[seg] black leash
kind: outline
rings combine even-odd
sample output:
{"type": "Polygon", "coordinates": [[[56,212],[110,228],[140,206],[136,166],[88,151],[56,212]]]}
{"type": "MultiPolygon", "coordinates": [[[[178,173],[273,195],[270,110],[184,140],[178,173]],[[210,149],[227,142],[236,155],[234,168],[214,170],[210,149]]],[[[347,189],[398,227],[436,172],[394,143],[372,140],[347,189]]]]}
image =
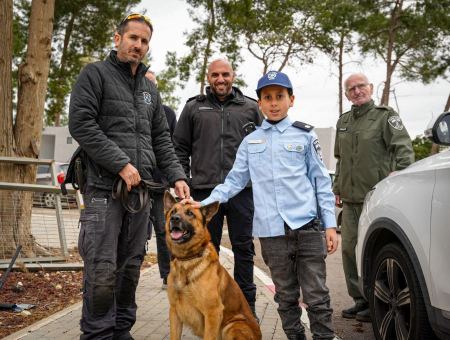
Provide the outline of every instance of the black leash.
{"type": "Polygon", "coordinates": [[[146,180],[143,180],[136,186],[132,189],[136,190],[139,198],[138,205],[135,207],[131,206],[129,200],[127,186],[123,179],[119,175],[115,180],[113,184],[112,191],[112,199],[119,199],[124,209],[133,214],[139,212],[147,206],[149,199],[149,193],[164,193],[165,190],[168,189],[164,184],[154,182],[146,180]]]}

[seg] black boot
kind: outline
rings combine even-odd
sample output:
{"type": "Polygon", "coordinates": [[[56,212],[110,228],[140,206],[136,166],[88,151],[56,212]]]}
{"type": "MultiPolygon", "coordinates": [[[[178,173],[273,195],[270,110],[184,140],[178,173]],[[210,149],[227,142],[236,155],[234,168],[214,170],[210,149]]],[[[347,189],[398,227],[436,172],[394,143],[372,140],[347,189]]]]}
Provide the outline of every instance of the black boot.
{"type": "Polygon", "coordinates": [[[371,322],[371,317],[369,308],[365,308],[367,309],[361,311],[356,314],[356,320],[362,322],[371,322]]]}
{"type": "Polygon", "coordinates": [[[342,310],[342,317],[345,318],[351,319],[355,319],[357,314],[367,309],[368,309],[368,304],[367,302],[363,302],[361,303],[357,303],[353,306],[347,309],[342,310]]]}

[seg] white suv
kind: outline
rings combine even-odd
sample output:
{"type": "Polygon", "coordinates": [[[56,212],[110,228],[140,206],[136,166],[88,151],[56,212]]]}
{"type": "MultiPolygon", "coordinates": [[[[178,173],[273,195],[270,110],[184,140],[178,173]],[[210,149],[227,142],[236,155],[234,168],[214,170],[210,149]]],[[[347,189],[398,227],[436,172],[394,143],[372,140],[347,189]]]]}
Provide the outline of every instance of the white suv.
{"type": "MultiPolygon", "coordinates": [[[[359,224],[358,244],[356,249],[359,280],[361,289],[369,302],[374,332],[377,339],[425,339],[438,337],[442,339],[450,339],[450,149],[414,163],[405,170],[395,173],[378,183],[372,191],[367,194],[359,224]]],[[[431,130],[431,137],[436,144],[450,145],[450,111],[439,116],[431,130]]]]}

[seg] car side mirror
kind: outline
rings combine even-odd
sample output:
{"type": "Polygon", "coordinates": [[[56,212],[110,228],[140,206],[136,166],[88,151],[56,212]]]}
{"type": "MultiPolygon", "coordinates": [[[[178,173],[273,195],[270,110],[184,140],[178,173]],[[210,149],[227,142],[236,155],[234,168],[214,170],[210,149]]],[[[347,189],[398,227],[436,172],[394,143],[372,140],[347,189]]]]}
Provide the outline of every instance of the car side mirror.
{"type": "Polygon", "coordinates": [[[430,138],[434,143],[442,145],[450,146],[450,112],[444,112],[437,118],[433,125],[431,129],[426,130],[425,133],[426,137],[430,138]]]}

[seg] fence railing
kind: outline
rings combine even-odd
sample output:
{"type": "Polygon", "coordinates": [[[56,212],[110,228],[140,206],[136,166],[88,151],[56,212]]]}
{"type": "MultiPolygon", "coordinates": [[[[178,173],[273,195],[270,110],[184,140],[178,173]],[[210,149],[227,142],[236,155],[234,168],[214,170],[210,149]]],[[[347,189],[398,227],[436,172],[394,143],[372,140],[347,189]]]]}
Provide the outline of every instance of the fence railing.
{"type": "MultiPolygon", "coordinates": [[[[12,202],[8,202],[9,207],[19,203],[13,200],[19,200],[21,196],[16,193],[21,192],[32,192],[33,198],[31,214],[31,230],[32,236],[38,246],[45,255],[31,258],[19,258],[20,262],[30,262],[59,261],[63,259],[67,259],[70,255],[70,250],[77,247],[78,231],[79,211],[78,207],[82,205],[82,199],[80,194],[69,185],[67,189],[69,195],[63,196],[58,183],[55,162],[54,160],[11,157],[0,157],[0,163],[21,164],[48,165],[50,170],[51,178],[51,184],[37,184],[15,183],[0,181],[0,191],[9,191],[12,202]]],[[[4,263],[9,262],[10,255],[6,255],[0,247],[0,269],[4,263]]],[[[14,216],[4,216],[0,216],[0,220],[5,220],[14,221],[14,216]]],[[[15,214],[14,209],[3,209],[3,214],[15,214]]],[[[19,226],[11,225],[7,227],[3,226],[3,230],[12,230],[19,226]]]]}

